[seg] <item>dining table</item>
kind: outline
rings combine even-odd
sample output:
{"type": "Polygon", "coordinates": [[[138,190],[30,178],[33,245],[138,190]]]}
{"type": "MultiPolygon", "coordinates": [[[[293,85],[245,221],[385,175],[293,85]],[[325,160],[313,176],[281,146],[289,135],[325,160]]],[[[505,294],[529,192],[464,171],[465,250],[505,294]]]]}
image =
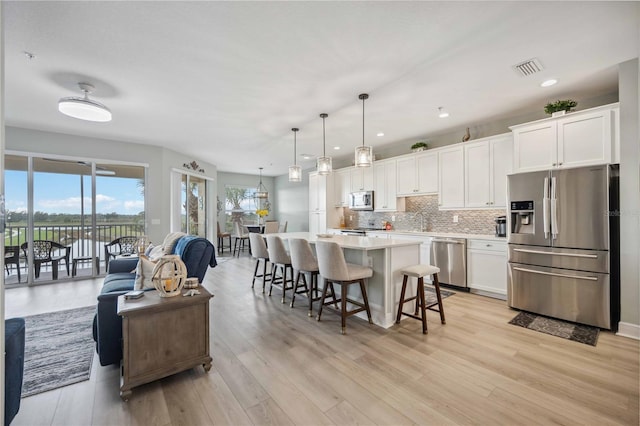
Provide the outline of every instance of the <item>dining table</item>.
{"type": "MultiPolygon", "coordinates": [[[[307,232],[290,232],[271,234],[281,237],[286,245],[288,240],[298,238],[307,240],[315,251],[315,244],[319,241],[331,241],[336,243],[342,248],[346,262],[371,267],[373,271],[373,276],[366,281],[367,291],[373,323],[384,328],[388,328],[395,324],[403,277],[400,271],[405,267],[420,264],[420,242],[415,240],[391,239],[385,239],[362,236],[326,234],[315,234],[307,232]]],[[[360,293],[354,290],[349,292],[349,298],[362,301],[360,293]]],[[[416,282],[411,282],[408,287],[408,295],[416,292],[416,282]]],[[[366,319],[365,313],[358,313],[360,317],[366,319]]],[[[404,309],[412,309],[407,302],[404,309]]]]}

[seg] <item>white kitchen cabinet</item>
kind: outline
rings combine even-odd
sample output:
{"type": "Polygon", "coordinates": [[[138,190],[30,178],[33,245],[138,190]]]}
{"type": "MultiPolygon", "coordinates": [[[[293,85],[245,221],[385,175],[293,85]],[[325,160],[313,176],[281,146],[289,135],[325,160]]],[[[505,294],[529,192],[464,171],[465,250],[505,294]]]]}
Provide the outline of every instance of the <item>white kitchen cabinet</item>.
{"type": "Polygon", "coordinates": [[[397,159],[397,196],[409,196],[429,194],[434,194],[438,192],[438,152],[423,152],[425,153],[415,154],[397,159]]]}
{"type": "Polygon", "coordinates": [[[320,175],[315,172],[309,173],[309,232],[316,233],[325,233],[328,227],[339,227],[337,212],[334,206],[334,197],[333,184],[334,180],[332,175],[320,175]]]}
{"type": "Polygon", "coordinates": [[[464,148],[461,143],[451,148],[443,149],[438,152],[439,186],[439,208],[443,209],[464,208],[464,148]]]}
{"type": "Polygon", "coordinates": [[[569,113],[563,116],[545,119],[530,123],[509,127],[513,130],[514,144],[514,172],[522,172],[542,170],[553,168],[568,168],[611,163],[615,156],[618,130],[615,114],[618,103],[582,111],[569,113]]]}
{"type": "Polygon", "coordinates": [[[374,190],[374,184],[373,167],[351,167],[350,170],[350,178],[351,192],[374,190]]]}
{"type": "Polygon", "coordinates": [[[340,169],[333,172],[334,180],[334,203],[335,207],[349,207],[349,196],[351,189],[351,173],[350,169],[346,168],[344,169],[340,169]]]}
{"type": "Polygon", "coordinates": [[[382,212],[387,211],[405,211],[405,202],[404,198],[398,199],[396,193],[396,183],[397,175],[396,160],[392,160],[378,161],[374,162],[373,170],[374,180],[374,211],[382,212]]]}
{"type": "Polygon", "coordinates": [[[477,142],[464,145],[465,177],[465,208],[493,208],[506,206],[506,177],[512,170],[512,135],[503,135],[494,137],[477,142]]]}
{"type": "Polygon", "coordinates": [[[507,293],[507,266],[508,258],[506,241],[502,241],[474,239],[467,239],[467,284],[470,289],[488,293],[488,295],[495,295],[503,299],[507,293]]]}

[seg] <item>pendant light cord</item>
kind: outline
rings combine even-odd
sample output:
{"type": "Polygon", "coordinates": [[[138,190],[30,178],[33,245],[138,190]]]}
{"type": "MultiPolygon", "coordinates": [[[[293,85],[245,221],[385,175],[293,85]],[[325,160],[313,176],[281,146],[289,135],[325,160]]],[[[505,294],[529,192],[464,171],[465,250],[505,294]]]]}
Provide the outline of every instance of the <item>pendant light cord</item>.
{"type": "Polygon", "coordinates": [[[294,166],[298,165],[297,164],[297,131],[300,129],[296,128],[292,128],[292,130],[294,133],[294,166]]]}
{"type": "Polygon", "coordinates": [[[323,121],[323,157],[326,157],[326,147],[325,128],[325,118],[327,118],[329,114],[323,113],[319,115],[322,119],[323,121]]]}
{"type": "Polygon", "coordinates": [[[365,146],[365,100],[368,99],[369,95],[367,94],[360,94],[358,98],[362,100],[363,121],[362,119],[362,145],[365,146]]]}

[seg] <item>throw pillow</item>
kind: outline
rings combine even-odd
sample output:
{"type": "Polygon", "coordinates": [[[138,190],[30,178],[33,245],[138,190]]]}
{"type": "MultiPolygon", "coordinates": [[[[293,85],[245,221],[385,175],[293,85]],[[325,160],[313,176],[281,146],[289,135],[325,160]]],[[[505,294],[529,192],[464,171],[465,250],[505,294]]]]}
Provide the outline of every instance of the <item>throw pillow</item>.
{"type": "Polygon", "coordinates": [[[174,232],[168,234],[165,238],[162,245],[163,247],[164,254],[167,255],[173,254],[174,249],[179,239],[188,234],[182,232],[174,232]]]}
{"type": "Polygon", "coordinates": [[[161,246],[155,246],[147,255],[147,257],[151,260],[156,261],[163,256],[164,252],[163,247],[161,246]]]}
{"type": "Polygon", "coordinates": [[[140,255],[138,265],[136,269],[136,274],[134,288],[136,290],[142,290],[148,288],[155,288],[152,281],[152,277],[153,271],[156,265],[157,260],[152,260],[147,257],[148,256],[140,255]]]}

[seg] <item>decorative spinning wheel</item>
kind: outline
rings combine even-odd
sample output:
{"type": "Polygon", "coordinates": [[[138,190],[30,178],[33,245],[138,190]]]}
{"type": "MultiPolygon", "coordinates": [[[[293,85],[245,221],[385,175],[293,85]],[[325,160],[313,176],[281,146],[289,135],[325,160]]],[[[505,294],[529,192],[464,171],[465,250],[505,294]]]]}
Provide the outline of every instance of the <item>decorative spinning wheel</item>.
{"type": "Polygon", "coordinates": [[[187,271],[184,262],[176,255],[166,255],[160,259],[154,268],[152,275],[152,281],[161,298],[162,297],[171,297],[180,295],[187,278],[187,271]]]}

